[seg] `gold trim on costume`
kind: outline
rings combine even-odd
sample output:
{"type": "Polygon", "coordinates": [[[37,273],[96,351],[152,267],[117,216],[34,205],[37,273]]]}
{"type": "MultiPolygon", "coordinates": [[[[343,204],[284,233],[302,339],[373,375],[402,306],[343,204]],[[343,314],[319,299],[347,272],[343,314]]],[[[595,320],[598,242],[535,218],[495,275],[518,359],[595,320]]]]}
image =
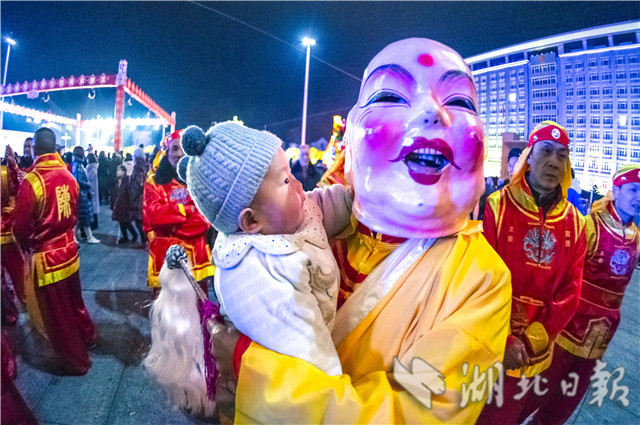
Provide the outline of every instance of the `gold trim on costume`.
{"type": "Polygon", "coordinates": [[[48,272],[45,271],[47,266],[46,264],[45,253],[35,253],[33,256],[33,262],[36,273],[37,284],[39,288],[50,284],[55,283],[67,278],[79,270],[79,258],[76,252],[75,256],[65,263],[60,265],[62,267],[54,271],[48,272]]]}
{"type": "Polygon", "coordinates": [[[607,341],[609,337],[611,323],[607,318],[589,319],[587,330],[583,339],[579,340],[572,335],[564,331],[557,337],[556,341],[558,345],[575,356],[587,359],[595,359],[602,358],[608,347],[607,341]]]}
{"type": "Polygon", "coordinates": [[[2,232],[0,235],[0,245],[10,244],[15,242],[15,238],[11,230],[7,232],[2,232]]]}
{"type": "Polygon", "coordinates": [[[27,174],[24,178],[25,181],[29,182],[36,198],[36,205],[38,212],[38,220],[42,218],[41,215],[43,214],[44,208],[43,208],[46,203],[46,193],[44,189],[44,182],[42,177],[35,169],[33,171],[27,174]]]}

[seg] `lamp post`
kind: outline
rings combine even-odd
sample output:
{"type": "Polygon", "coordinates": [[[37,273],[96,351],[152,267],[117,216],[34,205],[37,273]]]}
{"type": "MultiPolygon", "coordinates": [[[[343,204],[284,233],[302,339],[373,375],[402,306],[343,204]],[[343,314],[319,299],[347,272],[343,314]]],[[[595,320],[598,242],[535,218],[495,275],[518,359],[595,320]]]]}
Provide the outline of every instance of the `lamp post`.
{"type": "Polygon", "coordinates": [[[305,37],[302,41],[304,46],[306,46],[306,58],[305,77],[304,90],[303,111],[302,122],[301,141],[301,145],[306,145],[306,129],[307,113],[308,91],[309,70],[310,54],[310,47],[314,45],[316,40],[305,37]]]}
{"type": "MultiPolygon", "coordinates": [[[[3,77],[3,81],[2,83],[3,87],[6,86],[6,82],[8,66],[9,57],[10,51],[12,46],[16,44],[16,41],[11,38],[7,36],[7,37],[4,38],[8,45],[8,48],[5,61],[4,73],[3,77]]],[[[0,112],[0,130],[4,129],[3,128],[3,119],[4,111],[0,112]]],[[[4,101],[4,96],[1,97],[2,101],[4,101]]]]}

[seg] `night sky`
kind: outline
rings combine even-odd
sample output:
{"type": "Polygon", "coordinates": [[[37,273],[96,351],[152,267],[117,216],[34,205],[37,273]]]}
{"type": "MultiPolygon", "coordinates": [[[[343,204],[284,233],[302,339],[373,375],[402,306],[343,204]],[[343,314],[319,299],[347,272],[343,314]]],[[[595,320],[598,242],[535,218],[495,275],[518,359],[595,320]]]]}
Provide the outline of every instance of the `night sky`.
{"type": "MultiPolygon", "coordinates": [[[[600,25],[640,19],[639,2],[198,2],[32,2],[2,1],[0,5],[2,35],[11,35],[19,43],[11,49],[7,83],[103,73],[116,74],[120,58],[128,60],[128,76],[168,112],[176,111],[178,128],[194,123],[207,128],[212,122],[230,119],[236,115],[251,127],[268,129],[289,142],[299,142],[303,95],[305,52],[299,40],[308,35],[318,40],[311,54],[360,79],[369,60],[388,43],[408,37],[432,38],[450,46],[466,57],[525,41],[600,25]],[[264,31],[290,44],[286,44],[205,7],[210,8],[264,31]]],[[[332,114],[346,114],[357,98],[360,81],[311,58],[307,138],[309,142],[331,135],[332,114]]],[[[16,99],[16,103],[70,117],[81,111],[84,118],[113,115],[114,89],[102,89],[93,101],[88,100],[85,92],[52,92],[51,101],[16,99]]],[[[125,116],[144,116],[146,108],[125,105],[125,116]]],[[[3,41],[1,55],[3,71],[7,45],[3,41]]]]}

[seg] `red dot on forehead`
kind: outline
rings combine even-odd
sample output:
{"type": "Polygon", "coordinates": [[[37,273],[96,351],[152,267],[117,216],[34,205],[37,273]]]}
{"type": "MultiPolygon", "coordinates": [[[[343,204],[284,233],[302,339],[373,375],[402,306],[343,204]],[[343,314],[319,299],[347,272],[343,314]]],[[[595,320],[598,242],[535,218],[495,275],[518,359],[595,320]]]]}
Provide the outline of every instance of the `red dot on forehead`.
{"type": "Polygon", "coordinates": [[[432,66],[434,62],[434,61],[433,57],[429,54],[423,54],[418,57],[418,61],[421,65],[426,66],[432,66]]]}

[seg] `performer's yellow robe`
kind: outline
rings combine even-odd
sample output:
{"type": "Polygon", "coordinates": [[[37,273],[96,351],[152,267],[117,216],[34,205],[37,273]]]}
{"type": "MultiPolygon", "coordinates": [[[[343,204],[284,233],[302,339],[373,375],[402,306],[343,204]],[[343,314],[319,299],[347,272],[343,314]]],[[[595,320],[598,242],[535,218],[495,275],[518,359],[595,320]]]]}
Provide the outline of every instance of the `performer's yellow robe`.
{"type": "MultiPolygon", "coordinates": [[[[484,397],[461,408],[461,391],[463,383],[472,381],[472,367],[477,364],[482,372],[502,360],[509,328],[511,297],[510,274],[503,262],[486,241],[475,222],[457,235],[439,239],[402,274],[388,292],[337,346],[344,373],[340,376],[328,376],[309,363],[268,350],[253,341],[242,357],[236,397],[236,423],[293,423],[297,424],[342,423],[473,423],[482,410],[491,387],[484,387],[484,397]],[[414,357],[423,359],[445,376],[446,392],[442,395],[434,395],[430,410],[397,382],[393,376],[395,355],[408,370],[414,357]],[[469,372],[463,377],[463,363],[469,364],[469,372]]],[[[338,312],[335,330],[350,320],[341,313],[348,312],[348,300],[338,312]]]]}

